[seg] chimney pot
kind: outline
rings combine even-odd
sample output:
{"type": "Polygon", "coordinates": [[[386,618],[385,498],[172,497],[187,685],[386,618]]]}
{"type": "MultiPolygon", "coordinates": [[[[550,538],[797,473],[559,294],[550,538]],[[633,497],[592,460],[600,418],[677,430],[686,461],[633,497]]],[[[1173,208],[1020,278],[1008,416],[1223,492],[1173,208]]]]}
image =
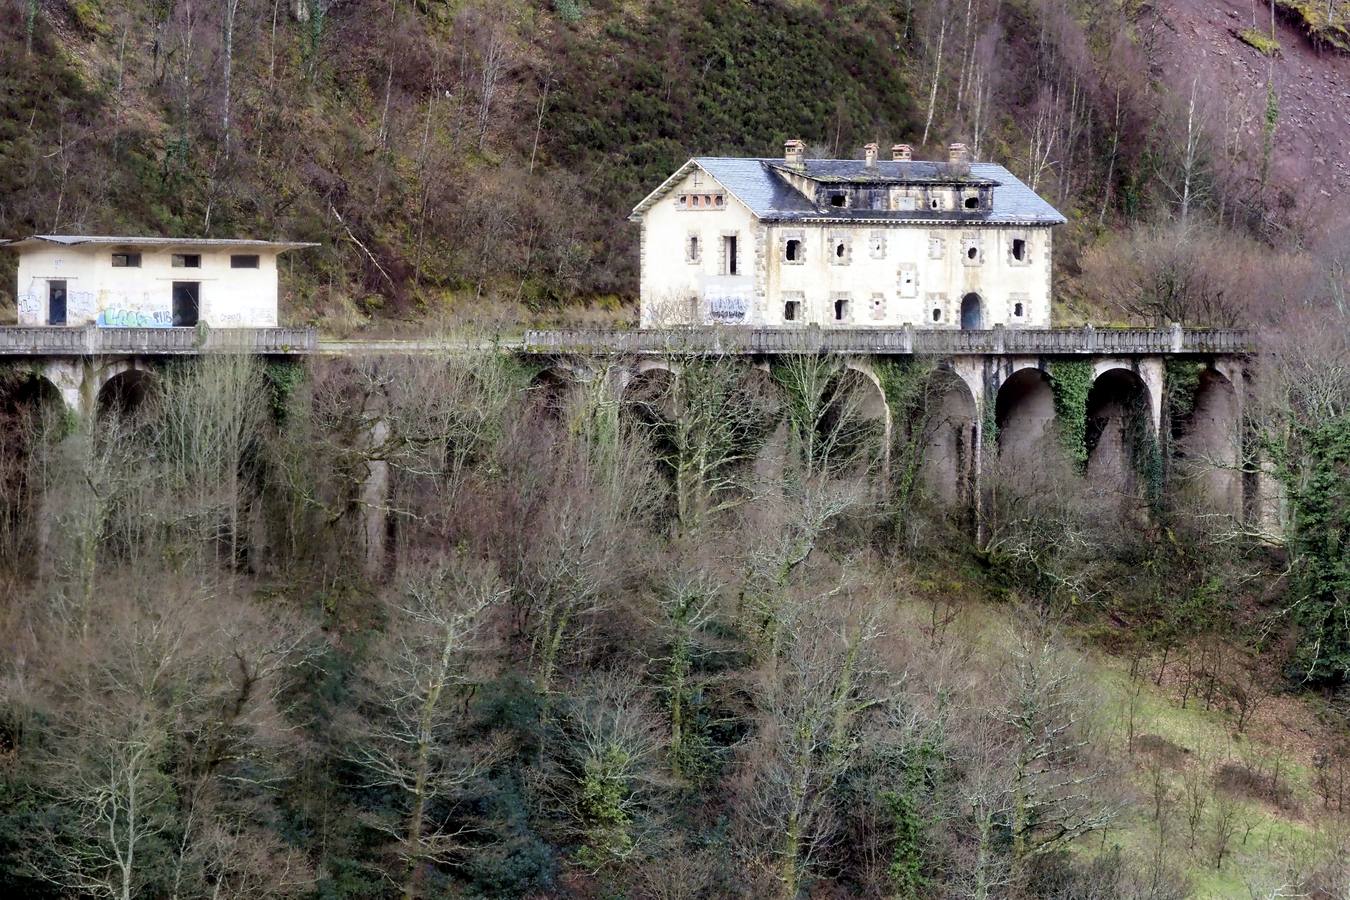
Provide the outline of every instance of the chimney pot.
{"type": "Polygon", "coordinates": [[[969,151],[965,143],[956,142],[949,145],[949,164],[954,165],[968,164],[970,160],[969,151]]]}
{"type": "Polygon", "coordinates": [[[805,146],[804,142],[798,139],[791,139],[785,142],[784,157],[786,164],[794,166],[799,166],[803,164],[804,160],[805,146]]]}
{"type": "Polygon", "coordinates": [[[893,161],[902,162],[909,162],[912,158],[912,147],[908,144],[901,143],[893,145],[891,149],[893,161]]]}
{"type": "Polygon", "coordinates": [[[864,145],[866,167],[872,168],[876,165],[878,153],[878,144],[874,142],[864,145]]]}

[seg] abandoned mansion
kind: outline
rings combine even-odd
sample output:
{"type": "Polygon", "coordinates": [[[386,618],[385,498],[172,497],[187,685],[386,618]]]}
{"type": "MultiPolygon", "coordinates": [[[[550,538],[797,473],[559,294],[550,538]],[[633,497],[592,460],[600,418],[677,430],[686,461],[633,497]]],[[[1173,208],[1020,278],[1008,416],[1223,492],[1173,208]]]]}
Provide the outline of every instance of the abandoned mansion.
{"type": "Polygon", "coordinates": [[[1066,219],[1001,165],[970,162],[965,144],[951,144],[947,162],[913,160],[909,145],[894,145],[889,162],[878,160],[878,145],[868,144],[863,160],[807,159],[803,142],[791,140],[782,159],[695,157],[637,205],[629,218],[641,225],[641,323],[644,328],[730,323],[761,327],[940,328],[983,329],[994,326],[1042,328],[1050,326],[1051,231],[1066,219]]]}

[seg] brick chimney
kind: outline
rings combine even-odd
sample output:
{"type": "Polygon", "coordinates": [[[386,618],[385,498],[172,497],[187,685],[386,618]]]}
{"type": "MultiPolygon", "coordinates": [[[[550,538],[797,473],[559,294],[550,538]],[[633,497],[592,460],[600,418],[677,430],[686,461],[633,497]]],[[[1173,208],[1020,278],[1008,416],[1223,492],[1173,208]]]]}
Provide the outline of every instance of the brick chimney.
{"type": "Polygon", "coordinates": [[[970,164],[970,155],[966,144],[958,142],[949,144],[948,153],[948,163],[953,166],[970,164]]]}
{"type": "Polygon", "coordinates": [[[791,139],[785,142],[784,157],[786,164],[792,166],[802,166],[804,161],[805,147],[804,142],[798,139],[791,139]]]}
{"type": "Polygon", "coordinates": [[[878,143],[872,142],[864,145],[865,163],[867,168],[875,168],[877,162],[878,150],[878,143]]]}
{"type": "Polygon", "coordinates": [[[900,143],[892,146],[891,151],[893,161],[902,162],[907,162],[912,160],[912,147],[908,144],[900,143]]]}

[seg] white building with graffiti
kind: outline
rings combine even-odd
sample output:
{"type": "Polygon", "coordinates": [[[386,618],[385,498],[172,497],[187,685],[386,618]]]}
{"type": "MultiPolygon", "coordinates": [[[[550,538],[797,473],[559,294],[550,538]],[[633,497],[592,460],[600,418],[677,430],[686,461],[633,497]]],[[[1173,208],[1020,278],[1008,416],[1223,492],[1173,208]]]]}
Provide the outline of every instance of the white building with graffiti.
{"type": "Polygon", "coordinates": [[[761,327],[896,328],[905,325],[929,329],[1045,328],[1051,325],[1052,230],[1065,218],[1003,166],[971,161],[964,144],[952,144],[946,161],[914,161],[909,145],[895,144],[889,161],[879,160],[877,144],[865,146],[863,160],[807,159],[802,141],[787,141],[783,158],[692,158],[639,204],[629,217],[641,227],[641,325],[646,328],[726,323],[761,327]]]}
{"type": "Polygon", "coordinates": [[[18,253],[16,301],[19,325],[131,327],[190,327],[202,322],[218,327],[275,327],[278,323],[278,257],[285,251],[315,246],[311,243],[245,240],[102,236],[36,235],[22,239],[0,242],[0,246],[18,253]]]}

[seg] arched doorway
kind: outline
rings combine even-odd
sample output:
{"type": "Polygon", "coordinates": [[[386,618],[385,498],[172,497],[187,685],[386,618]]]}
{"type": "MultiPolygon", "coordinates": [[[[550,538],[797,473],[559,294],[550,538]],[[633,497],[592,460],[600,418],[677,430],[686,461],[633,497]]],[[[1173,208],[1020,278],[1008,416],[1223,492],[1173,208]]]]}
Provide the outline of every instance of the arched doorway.
{"type": "Polygon", "coordinates": [[[1156,456],[1149,458],[1155,448],[1148,389],[1138,373],[1128,369],[1116,368],[1101,373],[1094,382],[1087,396],[1085,442],[1088,456],[1086,469],[1089,486],[1098,492],[1133,497],[1138,496],[1142,474],[1152,477],[1156,456]]]}
{"type": "Polygon", "coordinates": [[[962,330],[982,330],[985,326],[982,300],[978,294],[972,292],[965,295],[962,300],[960,314],[960,326],[962,330]]]}

